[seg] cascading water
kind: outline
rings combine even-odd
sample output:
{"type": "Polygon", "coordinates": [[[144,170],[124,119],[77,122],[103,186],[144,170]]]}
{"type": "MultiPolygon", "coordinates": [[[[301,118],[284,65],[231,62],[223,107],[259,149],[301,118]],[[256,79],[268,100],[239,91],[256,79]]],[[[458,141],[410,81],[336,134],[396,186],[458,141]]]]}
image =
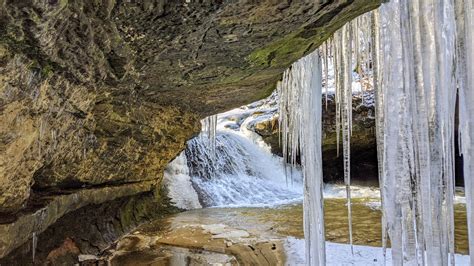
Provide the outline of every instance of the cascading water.
{"type": "Polygon", "coordinates": [[[300,171],[294,167],[294,181],[291,185],[286,183],[285,168],[282,159],[271,154],[270,150],[257,134],[250,130],[259,121],[268,119],[275,115],[276,111],[275,93],[272,97],[247,106],[214,116],[203,120],[203,132],[197,137],[188,142],[186,150],[168,166],[165,175],[170,196],[178,207],[189,209],[204,207],[256,206],[269,205],[276,205],[293,202],[300,202],[302,198],[302,184],[300,171]]]}
{"type": "Polygon", "coordinates": [[[189,173],[189,169],[187,163],[187,159],[185,153],[183,152],[174,160],[169,164],[165,170],[164,175],[164,181],[166,186],[168,190],[168,195],[172,200],[175,206],[182,209],[191,209],[202,208],[202,205],[200,204],[198,195],[194,189],[191,180],[189,173]]]}
{"type": "Polygon", "coordinates": [[[190,159],[188,164],[193,184],[200,197],[200,202],[205,206],[243,206],[269,204],[281,204],[301,200],[301,185],[296,182],[291,186],[286,186],[284,170],[282,166],[282,162],[265,151],[243,136],[227,131],[219,131],[216,137],[216,160],[209,160],[210,155],[206,148],[207,142],[200,137],[195,138],[189,142],[186,151],[186,157],[190,159]]]}

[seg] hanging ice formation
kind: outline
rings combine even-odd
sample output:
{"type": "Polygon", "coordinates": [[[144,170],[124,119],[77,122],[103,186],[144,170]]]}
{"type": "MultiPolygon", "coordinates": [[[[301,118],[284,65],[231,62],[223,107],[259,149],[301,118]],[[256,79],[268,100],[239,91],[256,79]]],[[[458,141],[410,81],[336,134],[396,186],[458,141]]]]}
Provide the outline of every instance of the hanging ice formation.
{"type": "Polygon", "coordinates": [[[341,128],[342,130],[343,154],[344,180],[346,186],[349,230],[349,238],[352,250],[352,231],[351,206],[350,183],[350,144],[352,121],[352,74],[353,70],[352,61],[352,56],[353,52],[352,47],[352,39],[353,35],[351,23],[344,26],[334,34],[334,53],[333,57],[335,66],[334,70],[336,90],[336,128],[337,144],[339,149],[339,139],[341,128]]]}
{"type": "Polygon", "coordinates": [[[287,162],[295,163],[298,150],[300,153],[304,179],[304,232],[306,240],[306,265],[325,265],[325,244],[322,189],[321,131],[321,106],[322,78],[321,59],[317,51],[301,59],[295,63],[284,73],[282,82],[278,84],[280,99],[280,127],[282,131],[282,144],[287,162]]]}
{"type": "Polygon", "coordinates": [[[215,162],[216,157],[216,146],[217,120],[217,115],[207,116],[203,121],[202,119],[202,123],[208,139],[208,151],[209,149],[210,159],[215,162]]]}
{"type": "Polygon", "coordinates": [[[457,44],[457,79],[459,90],[459,127],[461,150],[463,156],[464,176],[468,222],[469,244],[469,248],[471,256],[471,265],[474,264],[474,232],[474,183],[473,179],[474,175],[474,83],[474,4],[471,0],[457,0],[455,4],[457,35],[458,39],[457,44]]]}
{"type": "Polygon", "coordinates": [[[33,232],[32,237],[32,243],[31,247],[32,253],[32,262],[35,262],[36,251],[37,247],[37,242],[38,240],[36,232],[33,232]]]}
{"type": "MultiPolygon", "coordinates": [[[[456,101],[456,94],[459,88],[459,117],[460,149],[463,153],[470,250],[474,250],[474,181],[474,104],[474,95],[473,0],[421,0],[417,1],[401,0],[391,0],[378,10],[359,18],[336,33],[330,42],[326,43],[323,52],[325,73],[329,67],[326,58],[333,59],[334,76],[336,87],[336,128],[338,141],[342,129],[345,180],[347,185],[349,220],[350,216],[350,190],[349,153],[351,121],[351,80],[353,75],[365,82],[372,80],[372,84],[366,83],[366,88],[373,87],[376,91],[376,129],[380,181],[383,211],[382,218],[382,234],[384,251],[390,236],[393,265],[443,265],[454,264],[454,140],[456,101]]],[[[294,64],[290,70],[286,71],[279,87],[281,100],[280,111],[283,148],[287,153],[287,161],[294,163],[298,149],[301,153],[305,179],[305,233],[307,241],[307,265],[324,264],[324,233],[322,211],[320,157],[312,162],[307,159],[320,154],[320,128],[314,133],[307,130],[316,124],[320,126],[320,110],[315,106],[311,107],[319,89],[309,90],[315,77],[321,74],[320,70],[308,73],[316,54],[312,54],[294,64]],[[311,92],[312,97],[301,97],[311,92]]],[[[325,84],[328,84],[329,75],[325,74],[325,84]]]]}
{"type": "Polygon", "coordinates": [[[370,25],[372,18],[370,13],[361,16],[344,26],[334,34],[333,38],[327,41],[323,44],[325,61],[324,66],[324,83],[326,94],[326,102],[329,83],[329,73],[328,75],[329,64],[326,58],[333,58],[332,69],[335,81],[336,119],[337,152],[339,156],[339,141],[342,133],[344,178],[347,194],[348,219],[349,229],[349,238],[352,249],[352,224],[351,197],[350,186],[351,182],[350,173],[350,142],[352,131],[352,117],[353,77],[354,75],[361,85],[361,92],[360,96],[363,102],[364,96],[363,92],[371,87],[368,81],[371,72],[369,62],[372,57],[370,48],[372,43],[370,25]]]}
{"type": "Polygon", "coordinates": [[[453,204],[454,182],[454,140],[456,95],[455,62],[456,26],[454,8],[454,1],[439,1],[429,0],[419,1],[393,0],[380,8],[380,40],[377,93],[383,97],[383,106],[376,115],[383,128],[381,155],[381,172],[384,207],[385,225],[389,232],[392,249],[393,264],[447,265],[450,261],[454,265],[454,225],[453,204]]]}

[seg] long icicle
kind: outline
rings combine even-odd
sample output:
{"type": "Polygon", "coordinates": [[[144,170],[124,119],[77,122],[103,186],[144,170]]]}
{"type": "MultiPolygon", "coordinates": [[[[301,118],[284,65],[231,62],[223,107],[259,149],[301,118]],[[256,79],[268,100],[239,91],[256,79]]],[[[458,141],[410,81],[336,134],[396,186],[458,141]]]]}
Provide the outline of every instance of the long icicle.
{"type": "Polygon", "coordinates": [[[343,71],[341,71],[342,67],[343,67],[342,62],[342,31],[337,31],[334,35],[334,65],[335,87],[335,95],[336,117],[336,136],[337,158],[340,154],[341,116],[341,98],[343,83],[343,74],[342,76],[343,71]]]}
{"type": "MultiPolygon", "coordinates": [[[[371,13],[371,39],[372,65],[373,77],[372,81],[375,95],[376,130],[378,170],[379,184],[381,188],[384,187],[382,175],[383,159],[383,135],[384,137],[383,128],[384,123],[383,118],[383,94],[380,88],[380,81],[382,77],[383,70],[381,68],[381,62],[382,58],[379,58],[380,45],[379,44],[380,40],[379,31],[379,17],[378,10],[376,10],[371,13]]],[[[381,223],[382,229],[382,241],[384,264],[386,263],[387,239],[387,222],[383,211],[382,212],[382,219],[381,223]]],[[[381,197],[381,206],[384,211],[383,189],[380,189],[381,197]]]]}
{"type": "Polygon", "coordinates": [[[352,216],[351,199],[350,182],[351,184],[350,175],[350,148],[352,107],[352,40],[352,25],[349,23],[342,28],[342,71],[343,72],[342,76],[343,82],[341,100],[342,126],[343,146],[343,156],[344,178],[346,189],[346,195],[348,214],[349,241],[351,247],[351,251],[353,254],[352,225],[352,216]]]}
{"type": "Polygon", "coordinates": [[[306,242],[306,265],[325,265],[325,244],[322,187],[323,183],[322,172],[321,143],[322,76],[321,59],[318,51],[301,59],[292,65],[284,74],[279,91],[280,95],[279,110],[279,116],[282,127],[282,142],[286,152],[290,158],[290,163],[297,163],[294,159],[298,150],[300,151],[304,182],[304,230],[306,242]]]}
{"type": "MultiPolygon", "coordinates": [[[[464,176],[467,215],[468,220],[469,250],[474,250],[474,183],[473,179],[474,175],[474,85],[474,14],[474,3],[470,0],[459,0],[456,2],[457,24],[457,34],[459,39],[457,49],[457,63],[458,65],[457,72],[459,91],[459,128],[461,152],[463,156],[464,176]]],[[[474,265],[474,259],[471,251],[471,265],[474,265]]]]}
{"type": "Polygon", "coordinates": [[[325,82],[325,108],[327,112],[328,104],[328,97],[329,79],[329,59],[328,61],[329,55],[329,41],[330,40],[326,41],[324,45],[325,49],[324,56],[324,60],[325,82]]]}

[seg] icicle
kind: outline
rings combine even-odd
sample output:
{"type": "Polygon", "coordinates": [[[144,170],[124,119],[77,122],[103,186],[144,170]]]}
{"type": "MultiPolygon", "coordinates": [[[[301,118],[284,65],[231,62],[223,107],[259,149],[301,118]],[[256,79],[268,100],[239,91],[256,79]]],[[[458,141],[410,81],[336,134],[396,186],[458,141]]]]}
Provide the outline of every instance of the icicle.
{"type": "MultiPolygon", "coordinates": [[[[371,50],[373,78],[372,82],[374,90],[375,96],[376,129],[377,152],[379,184],[381,188],[384,187],[382,175],[383,159],[383,135],[384,137],[383,127],[384,123],[383,118],[383,94],[380,88],[380,81],[382,77],[383,69],[381,69],[381,62],[382,58],[379,58],[379,53],[380,49],[379,42],[379,10],[374,10],[371,15],[371,37],[372,35],[371,43],[372,47],[371,50]]],[[[384,261],[384,265],[386,260],[387,238],[387,224],[384,212],[382,212],[382,242],[384,261]]],[[[384,210],[383,189],[380,189],[382,210],[384,210]]]]}
{"type": "Polygon", "coordinates": [[[327,112],[328,102],[328,96],[329,78],[329,59],[328,61],[329,53],[329,45],[328,41],[326,41],[324,46],[325,48],[324,57],[324,61],[325,79],[325,108],[327,112]]]}
{"type": "Polygon", "coordinates": [[[471,265],[474,264],[473,252],[474,248],[474,183],[473,179],[474,173],[474,77],[474,68],[473,64],[474,60],[474,3],[470,0],[456,0],[457,30],[458,41],[457,50],[457,72],[459,91],[459,128],[461,147],[461,151],[463,155],[464,177],[468,223],[469,243],[469,248],[471,255],[471,265]]]}
{"type": "MultiPolygon", "coordinates": [[[[358,50],[357,46],[354,51],[352,48],[353,34],[355,30],[350,22],[335,33],[333,39],[334,43],[333,48],[333,63],[336,91],[335,95],[336,111],[336,128],[337,156],[339,156],[339,150],[340,134],[342,130],[343,155],[344,169],[344,181],[346,185],[348,214],[349,233],[349,237],[352,251],[352,215],[350,185],[350,139],[352,132],[352,79],[353,67],[352,63],[353,53],[358,50]]],[[[326,46],[329,44],[326,41],[326,46]]],[[[358,53],[356,52],[356,59],[358,53]]]]}
{"type": "Polygon", "coordinates": [[[342,59],[343,55],[342,50],[342,33],[343,32],[339,31],[335,33],[334,44],[335,42],[334,48],[335,52],[334,53],[334,65],[335,87],[335,94],[336,116],[336,127],[337,157],[339,157],[340,138],[341,122],[341,96],[343,84],[343,71],[341,71],[343,66],[342,59]]]}
{"type": "Polygon", "coordinates": [[[322,80],[321,59],[317,51],[295,62],[284,74],[282,83],[279,88],[280,96],[280,120],[283,140],[284,153],[288,153],[291,162],[293,162],[298,148],[300,151],[304,180],[304,230],[306,241],[306,265],[325,265],[325,244],[322,187],[321,131],[321,108],[322,80]]]}
{"type": "Polygon", "coordinates": [[[37,244],[37,237],[36,232],[33,232],[32,235],[32,260],[34,264],[35,261],[36,252],[37,244]]]}
{"type": "MultiPolygon", "coordinates": [[[[217,141],[216,137],[217,131],[217,115],[213,115],[207,117],[201,121],[203,128],[203,132],[205,132],[205,134],[200,136],[206,136],[207,140],[208,146],[206,150],[208,151],[208,158],[211,162],[210,165],[214,166],[215,163],[217,158],[216,157],[216,153],[217,141]]],[[[210,178],[214,178],[215,173],[216,172],[212,170],[209,172],[210,178]]]]}
{"type": "Polygon", "coordinates": [[[351,132],[352,88],[352,24],[347,24],[342,29],[341,43],[342,63],[341,67],[342,77],[342,85],[340,98],[342,125],[343,152],[344,180],[346,186],[349,230],[349,238],[352,252],[353,252],[352,239],[352,214],[351,210],[350,177],[350,142],[351,132]]]}
{"type": "Polygon", "coordinates": [[[216,149],[216,137],[217,119],[217,115],[213,115],[206,118],[204,123],[205,131],[206,131],[209,142],[209,148],[212,158],[215,159],[216,149]]]}

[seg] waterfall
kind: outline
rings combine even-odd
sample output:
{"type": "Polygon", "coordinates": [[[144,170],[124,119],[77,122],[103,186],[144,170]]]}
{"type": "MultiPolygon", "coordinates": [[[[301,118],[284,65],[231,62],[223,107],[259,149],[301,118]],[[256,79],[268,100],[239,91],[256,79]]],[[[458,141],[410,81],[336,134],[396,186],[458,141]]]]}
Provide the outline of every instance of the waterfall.
{"type": "Polygon", "coordinates": [[[358,80],[362,87],[375,89],[377,147],[382,215],[382,243],[385,250],[390,239],[392,265],[443,265],[454,264],[454,139],[456,103],[456,93],[459,92],[459,121],[460,149],[463,153],[470,251],[474,250],[474,181],[474,94],[473,5],[472,0],[446,1],[424,0],[392,0],[344,28],[326,43],[323,50],[317,50],[296,62],[284,72],[282,81],[277,84],[278,106],[264,101],[207,119],[206,133],[188,142],[187,150],[169,166],[177,165],[187,190],[194,190],[193,201],[199,200],[199,206],[239,206],[272,205],[300,200],[303,192],[306,265],[325,265],[325,250],[321,153],[321,92],[323,83],[327,91],[336,86],[336,119],[338,142],[340,130],[342,137],[349,225],[351,218],[351,192],[349,166],[353,79],[358,80]],[[254,111],[261,107],[265,116],[273,116],[278,108],[284,160],[272,156],[257,135],[248,130],[255,122],[254,111]],[[296,174],[288,175],[283,162],[288,163],[296,174]],[[301,157],[301,174],[295,167],[298,155],[301,157]],[[320,53],[324,55],[324,68],[321,64],[320,53]]]}
{"type": "Polygon", "coordinates": [[[194,190],[189,172],[188,164],[186,156],[184,152],[183,152],[167,166],[164,173],[164,183],[168,190],[168,195],[171,199],[175,206],[182,209],[190,209],[203,208],[199,201],[198,196],[195,190],[194,190]]]}
{"type": "Polygon", "coordinates": [[[167,167],[165,173],[165,184],[168,189],[168,194],[175,206],[184,209],[192,209],[204,207],[276,206],[282,204],[301,202],[303,197],[301,172],[295,166],[286,169],[282,159],[272,154],[269,147],[264,143],[261,137],[252,130],[258,122],[272,119],[277,114],[277,95],[274,94],[268,98],[255,103],[204,119],[203,124],[203,129],[200,135],[188,141],[186,149],[174,160],[167,167]],[[286,170],[293,173],[294,182],[286,184],[286,170]]]}
{"type": "Polygon", "coordinates": [[[208,142],[203,136],[195,138],[188,142],[188,146],[185,152],[193,185],[203,206],[250,206],[273,205],[292,202],[301,200],[301,184],[297,180],[291,185],[287,185],[285,181],[285,174],[282,161],[261,148],[249,139],[230,131],[219,131],[216,136],[216,155],[213,161],[211,152],[207,149],[208,142]]]}

